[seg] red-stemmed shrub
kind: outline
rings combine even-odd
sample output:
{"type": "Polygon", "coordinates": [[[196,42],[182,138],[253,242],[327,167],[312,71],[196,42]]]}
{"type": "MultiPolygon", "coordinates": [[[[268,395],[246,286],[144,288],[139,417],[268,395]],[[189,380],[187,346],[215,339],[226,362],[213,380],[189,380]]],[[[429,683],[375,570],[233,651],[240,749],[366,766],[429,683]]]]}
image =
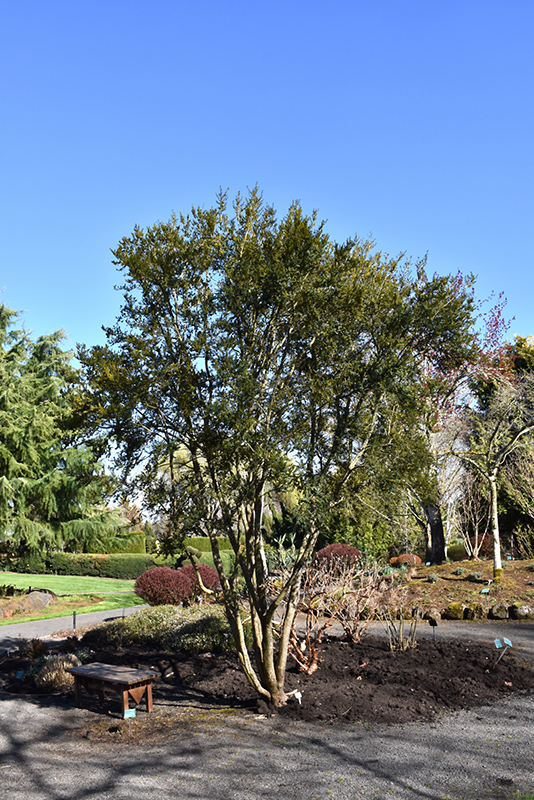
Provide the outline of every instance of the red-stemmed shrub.
{"type": "Polygon", "coordinates": [[[412,554],[401,554],[403,555],[396,556],[390,559],[390,565],[395,567],[399,567],[405,565],[417,566],[422,564],[422,560],[419,556],[412,554]]]}
{"type": "Polygon", "coordinates": [[[135,593],[151,605],[178,605],[190,598],[192,591],[191,579],[182,570],[174,570],[168,567],[157,567],[143,573],[137,578],[134,589],[135,593]]]}
{"type": "Polygon", "coordinates": [[[184,565],[179,571],[186,575],[191,585],[191,591],[190,598],[194,599],[198,596],[203,594],[198,578],[197,569],[205,589],[212,590],[220,588],[220,581],[217,571],[212,567],[201,562],[196,564],[196,570],[191,563],[184,565]]]}
{"type": "Polygon", "coordinates": [[[341,543],[333,543],[317,551],[314,557],[314,566],[326,565],[331,566],[337,563],[348,565],[356,564],[362,560],[362,553],[356,548],[347,544],[341,543]]]}

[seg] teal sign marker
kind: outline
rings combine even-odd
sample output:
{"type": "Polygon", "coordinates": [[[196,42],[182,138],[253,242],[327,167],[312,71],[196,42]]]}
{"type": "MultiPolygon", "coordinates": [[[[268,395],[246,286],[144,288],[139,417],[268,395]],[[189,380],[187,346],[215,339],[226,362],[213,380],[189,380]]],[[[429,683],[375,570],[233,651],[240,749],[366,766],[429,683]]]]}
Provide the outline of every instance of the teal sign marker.
{"type": "Polygon", "coordinates": [[[135,718],[136,714],[136,710],[134,709],[128,709],[124,711],[124,719],[128,719],[135,718]]]}

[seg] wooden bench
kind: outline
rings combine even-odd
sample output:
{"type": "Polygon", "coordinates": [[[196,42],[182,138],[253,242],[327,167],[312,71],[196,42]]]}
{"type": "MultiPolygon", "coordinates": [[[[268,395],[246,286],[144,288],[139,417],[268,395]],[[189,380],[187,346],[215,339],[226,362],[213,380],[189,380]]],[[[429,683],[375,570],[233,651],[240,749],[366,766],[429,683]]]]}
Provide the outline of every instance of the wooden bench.
{"type": "Polygon", "coordinates": [[[103,704],[105,689],[120,694],[122,699],[122,716],[126,719],[130,696],[137,705],[145,695],[147,713],[153,711],[152,691],[152,681],[160,674],[151,670],[141,670],[118,666],[110,665],[98,662],[94,662],[83,666],[69,668],[67,671],[73,675],[75,680],[75,694],[77,706],[82,709],[82,687],[88,690],[96,690],[99,694],[100,699],[103,704]]]}

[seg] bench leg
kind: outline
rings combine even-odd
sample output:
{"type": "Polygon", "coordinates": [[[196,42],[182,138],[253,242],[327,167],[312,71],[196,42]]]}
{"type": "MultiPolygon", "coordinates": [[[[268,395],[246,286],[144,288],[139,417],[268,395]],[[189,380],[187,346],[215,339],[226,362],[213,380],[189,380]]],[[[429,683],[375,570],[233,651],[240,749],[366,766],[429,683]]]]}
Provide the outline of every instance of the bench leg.
{"type": "Polygon", "coordinates": [[[147,713],[153,711],[152,687],[152,683],[148,683],[146,689],[146,699],[147,713]]]}
{"type": "Polygon", "coordinates": [[[128,689],[121,691],[122,705],[122,714],[123,720],[125,717],[125,712],[128,710],[129,706],[129,694],[128,689]]]}

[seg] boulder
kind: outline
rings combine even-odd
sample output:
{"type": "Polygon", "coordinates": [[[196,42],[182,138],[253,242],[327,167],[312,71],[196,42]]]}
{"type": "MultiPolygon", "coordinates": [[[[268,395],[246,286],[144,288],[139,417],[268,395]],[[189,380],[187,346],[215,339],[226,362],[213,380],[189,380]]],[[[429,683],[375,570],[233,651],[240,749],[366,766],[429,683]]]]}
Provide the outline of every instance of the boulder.
{"type": "Polygon", "coordinates": [[[481,603],[472,603],[464,609],[464,619],[468,620],[472,620],[484,618],[486,615],[486,611],[481,603]]]}
{"type": "Polygon", "coordinates": [[[491,608],[488,614],[489,619],[500,620],[508,619],[510,615],[509,616],[509,611],[508,606],[503,603],[498,603],[491,608]]]}
{"type": "Polygon", "coordinates": [[[510,618],[515,620],[530,619],[534,619],[534,609],[531,605],[515,603],[509,607],[509,614],[510,618]]]}
{"type": "Polygon", "coordinates": [[[442,613],[442,618],[449,620],[464,620],[464,611],[465,607],[463,603],[457,602],[451,602],[447,607],[442,613]]]}

